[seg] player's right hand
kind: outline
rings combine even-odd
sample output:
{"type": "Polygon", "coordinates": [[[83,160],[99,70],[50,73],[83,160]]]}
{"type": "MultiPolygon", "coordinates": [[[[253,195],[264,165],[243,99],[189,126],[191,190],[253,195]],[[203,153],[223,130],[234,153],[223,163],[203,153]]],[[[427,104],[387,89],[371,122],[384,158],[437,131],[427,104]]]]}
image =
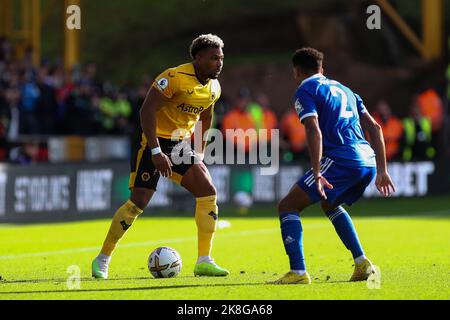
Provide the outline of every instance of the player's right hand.
{"type": "Polygon", "coordinates": [[[392,193],[396,191],[394,185],[390,176],[387,172],[382,172],[377,174],[375,182],[376,187],[382,196],[389,197],[392,193]]]}
{"type": "Polygon", "coordinates": [[[333,189],[333,185],[329,183],[325,177],[321,176],[320,176],[316,178],[316,184],[317,190],[322,198],[327,201],[327,197],[325,191],[325,187],[329,189],[333,189]]]}
{"type": "Polygon", "coordinates": [[[170,177],[172,174],[172,164],[169,157],[163,153],[162,153],[157,154],[152,156],[152,161],[154,165],[155,168],[159,171],[162,176],[166,177],[170,177]]]}

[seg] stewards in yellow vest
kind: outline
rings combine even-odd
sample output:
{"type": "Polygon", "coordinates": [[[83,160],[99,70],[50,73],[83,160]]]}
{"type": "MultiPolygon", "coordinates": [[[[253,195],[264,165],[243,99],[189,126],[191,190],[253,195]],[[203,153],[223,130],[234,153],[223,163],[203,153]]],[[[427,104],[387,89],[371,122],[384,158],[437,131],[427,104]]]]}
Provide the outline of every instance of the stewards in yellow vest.
{"type": "Polygon", "coordinates": [[[407,118],[403,119],[404,137],[403,161],[420,160],[432,159],[436,156],[436,151],[432,144],[432,124],[430,119],[422,116],[416,97],[412,106],[411,107],[411,116],[407,118]]]}

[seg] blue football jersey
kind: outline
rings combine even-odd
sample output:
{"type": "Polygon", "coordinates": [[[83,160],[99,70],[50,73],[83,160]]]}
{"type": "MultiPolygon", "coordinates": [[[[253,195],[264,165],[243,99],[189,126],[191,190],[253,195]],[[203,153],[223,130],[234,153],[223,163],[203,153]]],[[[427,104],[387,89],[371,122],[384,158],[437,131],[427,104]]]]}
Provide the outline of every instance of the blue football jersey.
{"type": "Polygon", "coordinates": [[[310,116],[317,116],[322,135],[323,145],[323,155],[332,159],[337,163],[344,166],[357,167],[371,167],[376,166],[375,157],[375,153],[365,138],[360,123],[360,115],[367,111],[361,98],[350,89],[338,82],[327,78],[321,74],[317,74],[304,80],[297,89],[295,96],[295,109],[301,121],[310,116]]]}

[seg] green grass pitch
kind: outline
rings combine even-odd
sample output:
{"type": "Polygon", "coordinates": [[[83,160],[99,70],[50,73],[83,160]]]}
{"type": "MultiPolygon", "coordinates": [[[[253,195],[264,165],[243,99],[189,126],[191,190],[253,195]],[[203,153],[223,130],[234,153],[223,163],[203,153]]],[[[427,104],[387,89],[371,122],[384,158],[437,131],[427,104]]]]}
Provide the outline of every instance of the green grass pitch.
{"type": "Polygon", "coordinates": [[[351,256],[340,241],[329,221],[320,214],[317,205],[303,213],[304,244],[307,267],[314,282],[309,286],[273,286],[264,283],[280,276],[288,270],[288,260],[281,241],[278,220],[268,208],[250,212],[247,217],[240,217],[224,210],[222,219],[230,221],[231,227],[218,230],[215,240],[214,257],[219,264],[230,269],[231,275],[225,278],[197,278],[193,276],[193,269],[196,258],[196,226],[193,218],[162,217],[140,217],[128,232],[116,251],[110,267],[110,279],[105,281],[92,279],[90,275],[90,263],[97,253],[110,224],[110,219],[81,222],[23,225],[0,225],[0,276],[0,299],[242,299],[450,299],[450,294],[450,197],[443,196],[423,199],[392,199],[363,201],[350,209],[350,214],[354,213],[354,221],[367,255],[381,269],[381,288],[369,289],[366,282],[352,283],[347,282],[353,270],[351,256]],[[171,246],[181,254],[183,261],[182,271],[176,279],[153,279],[147,268],[147,259],[150,252],[158,246],[171,246]],[[80,289],[72,290],[67,286],[68,268],[73,265],[79,266],[81,273],[80,289]]]}

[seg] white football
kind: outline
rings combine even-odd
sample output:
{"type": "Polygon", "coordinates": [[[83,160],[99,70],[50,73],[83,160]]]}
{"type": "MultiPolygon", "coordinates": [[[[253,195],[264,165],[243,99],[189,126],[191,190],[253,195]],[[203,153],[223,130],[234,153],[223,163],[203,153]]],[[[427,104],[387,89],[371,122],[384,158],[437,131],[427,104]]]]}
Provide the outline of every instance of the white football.
{"type": "Polygon", "coordinates": [[[148,267],[151,274],[156,278],[169,278],[177,276],[181,270],[182,266],[182,259],[177,251],[169,247],[159,247],[153,251],[150,255],[148,259],[148,267]]]}

